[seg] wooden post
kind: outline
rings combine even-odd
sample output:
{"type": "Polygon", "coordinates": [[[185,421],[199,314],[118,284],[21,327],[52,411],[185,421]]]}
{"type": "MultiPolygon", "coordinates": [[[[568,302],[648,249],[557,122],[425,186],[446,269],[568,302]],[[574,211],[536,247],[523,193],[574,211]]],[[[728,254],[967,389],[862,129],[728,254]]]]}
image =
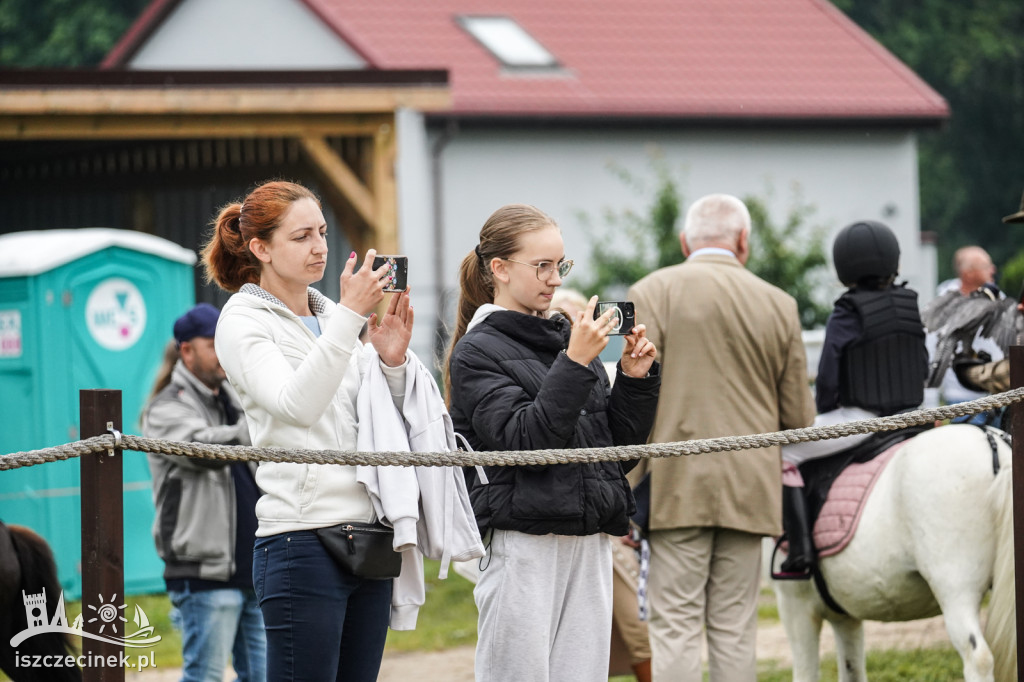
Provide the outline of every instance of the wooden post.
{"type": "MultiPolygon", "coordinates": [[[[124,591],[123,530],[123,450],[117,448],[105,453],[88,455],[80,457],[83,594],[83,629],[88,632],[99,633],[123,637],[125,633],[124,591]]],[[[80,432],[83,439],[105,434],[110,429],[122,430],[122,399],[120,390],[81,390],[80,395],[80,432]]],[[[83,671],[84,682],[124,682],[125,671],[118,661],[116,665],[86,666],[83,671]]],[[[86,657],[120,660],[124,647],[83,637],[82,652],[86,657]]]]}
{"type": "Polygon", "coordinates": [[[371,185],[376,206],[376,220],[373,226],[375,232],[374,240],[379,253],[392,254],[402,253],[399,241],[397,218],[397,203],[398,199],[395,175],[396,149],[396,137],[393,118],[390,123],[381,123],[374,138],[373,173],[371,185]]]}
{"type": "MultiPolygon", "coordinates": [[[[1018,403],[1010,408],[1011,416],[1012,450],[1012,483],[1014,532],[1015,590],[1017,655],[1017,680],[1024,679],[1024,662],[1020,650],[1021,635],[1024,630],[1024,405],[1018,403]]],[[[1024,387],[1024,346],[1016,345],[1010,347],[1011,388],[1024,387]]]]}

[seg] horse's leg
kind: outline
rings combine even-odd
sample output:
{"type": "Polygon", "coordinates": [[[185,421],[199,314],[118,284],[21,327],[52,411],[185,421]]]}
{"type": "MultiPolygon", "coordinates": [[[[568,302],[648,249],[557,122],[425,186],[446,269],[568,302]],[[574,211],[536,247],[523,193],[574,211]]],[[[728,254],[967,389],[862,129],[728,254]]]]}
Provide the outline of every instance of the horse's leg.
{"type": "Polygon", "coordinates": [[[820,672],[819,643],[820,633],[824,611],[820,598],[810,581],[775,581],[774,584],[779,612],[790,646],[793,658],[793,682],[818,682],[820,672]]]}
{"type": "Polygon", "coordinates": [[[7,526],[0,521],[0,669],[10,676],[15,674],[14,650],[7,643],[15,633],[15,624],[19,610],[22,605],[20,588],[21,572],[14,546],[7,526]]]}
{"type": "MultiPolygon", "coordinates": [[[[44,539],[30,529],[19,526],[9,526],[10,536],[19,564],[22,578],[18,593],[19,598],[22,591],[31,594],[37,594],[45,590],[47,597],[60,595],[61,589],[52,551],[44,539]]],[[[78,655],[70,636],[51,632],[34,635],[23,641],[18,650],[21,655],[57,656],[78,655]]],[[[33,680],[44,679],[48,682],[82,682],[82,671],[76,666],[46,668],[44,677],[29,675],[21,679],[33,680]]],[[[28,626],[24,611],[20,611],[16,617],[17,632],[28,626]]]]}
{"type": "Polygon", "coordinates": [[[830,615],[829,621],[833,628],[835,634],[838,675],[839,682],[867,682],[863,621],[847,616],[830,615]]]}
{"type": "Polygon", "coordinates": [[[983,635],[979,619],[980,597],[976,598],[971,594],[947,595],[945,599],[937,594],[942,609],[947,631],[951,641],[963,660],[964,666],[964,682],[993,682],[994,658],[983,635]]]}
{"type": "Polygon", "coordinates": [[[949,447],[929,452],[914,451],[915,456],[906,460],[907,484],[902,492],[903,521],[913,542],[911,548],[918,570],[929,586],[942,611],[951,642],[963,659],[965,682],[992,682],[994,662],[992,653],[983,635],[979,615],[981,601],[991,582],[995,553],[996,532],[986,500],[993,483],[992,452],[982,431],[968,427],[942,427],[949,447]]]}

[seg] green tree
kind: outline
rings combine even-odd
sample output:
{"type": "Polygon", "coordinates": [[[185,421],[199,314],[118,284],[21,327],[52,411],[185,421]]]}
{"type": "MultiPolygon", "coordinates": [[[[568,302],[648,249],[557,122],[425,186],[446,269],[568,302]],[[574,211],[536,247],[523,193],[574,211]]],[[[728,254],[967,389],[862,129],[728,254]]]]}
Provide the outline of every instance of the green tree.
{"type": "Polygon", "coordinates": [[[1009,296],[1017,297],[1024,293],[1024,250],[1021,250],[1002,267],[1000,274],[998,284],[1001,289],[1009,296]]]}
{"type": "Polygon", "coordinates": [[[3,0],[0,4],[0,66],[31,68],[85,67],[98,65],[143,9],[149,4],[149,0],[3,0]]]}
{"type": "MultiPolygon", "coordinates": [[[[599,235],[592,247],[591,259],[592,275],[580,286],[587,295],[605,295],[617,289],[625,289],[654,270],[684,261],[679,240],[683,200],[676,180],[661,157],[655,156],[652,162],[654,180],[647,209],[643,213],[606,208],[603,212],[604,230],[595,230],[588,214],[582,213],[580,219],[599,235]],[[620,233],[626,238],[612,238],[620,233]]],[[[830,309],[815,300],[813,294],[818,276],[827,263],[823,246],[824,228],[807,224],[815,208],[804,203],[795,191],[793,204],[783,225],[776,225],[771,218],[764,200],[751,194],[743,198],[751,213],[752,229],[752,251],[747,266],[753,273],[793,295],[799,306],[802,325],[807,328],[823,325],[830,309]]],[[[614,163],[609,169],[640,194],[648,194],[647,183],[614,163]]]]}
{"type": "Polygon", "coordinates": [[[943,128],[920,133],[921,228],[938,232],[941,277],[950,276],[952,251],[965,244],[979,244],[989,250],[995,263],[1007,262],[1024,241],[1024,230],[1001,224],[1000,218],[1016,208],[1024,182],[1024,78],[1024,1],[1011,0],[835,0],[832,2],[937,90],[948,101],[953,115],[943,128]]]}
{"type": "Polygon", "coordinates": [[[819,226],[809,227],[807,222],[814,212],[814,207],[795,199],[783,224],[777,225],[773,222],[764,199],[748,194],[743,199],[752,217],[751,251],[747,266],[753,273],[787,292],[796,299],[803,328],[808,329],[825,325],[831,308],[816,300],[814,294],[819,275],[824,274],[827,263],[824,246],[824,229],[819,226]]]}
{"type": "MultiPolygon", "coordinates": [[[[581,286],[589,296],[617,288],[628,287],[653,270],[683,262],[678,236],[682,199],[676,181],[672,176],[667,165],[658,155],[652,163],[654,187],[650,205],[642,215],[630,210],[615,210],[607,207],[603,211],[605,227],[592,246],[592,278],[581,286]],[[613,238],[617,234],[623,234],[626,240],[613,238]],[[624,251],[623,241],[630,245],[624,251]]],[[[610,164],[609,170],[640,194],[647,194],[646,183],[617,164],[610,164]]],[[[588,214],[582,212],[579,217],[590,229],[591,234],[597,233],[588,214]]]]}

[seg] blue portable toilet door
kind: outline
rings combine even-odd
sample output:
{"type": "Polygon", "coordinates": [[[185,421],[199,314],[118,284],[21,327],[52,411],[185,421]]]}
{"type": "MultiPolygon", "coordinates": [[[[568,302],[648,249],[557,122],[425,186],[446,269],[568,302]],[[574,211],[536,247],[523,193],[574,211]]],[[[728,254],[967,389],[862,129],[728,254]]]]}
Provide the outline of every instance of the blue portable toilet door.
{"type": "MultiPolygon", "coordinates": [[[[136,231],[101,228],[44,230],[0,235],[0,381],[9,391],[0,404],[11,427],[0,433],[3,452],[42,448],[79,439],[79,391],[83,389],[119,389],[122,393],[122,431],[139,434],[139,414],[161,362],[174,320],[193,304],[195,252],[163,239],[136,231]]],[[[53,548],[65,600],[78,599],[81,595],[80,461],[72,459],[7,472],[0,477],[0,510],[5,522],[26,525],[41,534],[53,548]]],[[[125,594],[163,592],[163,565],[156,554],[151,532],[154,515],[149,467],[144,453],[124,452],[124,483],[102,494],[120,495],[124,505],[125,594]]]]}
{"type": "MultiPolygon", "coordinates": [[[[83,260],[80,267],[69,267],[65,291],[72,292],[67,311],[67,326],[71,339],[71,389],[67,394],[77,403],[79,390],[98,388],[122,390],[123,432],[140,434],[140,415],[170,332],[169,324],[161,323],[182,313],[178,296],[162,296],[161,261],[155,257],[112,247],[83,260]]],[[[125,451],[123,473],[125,590],[127,594],[163,591],[163,563],[156,554],[151,530],[154,517],[151,477],[145,453],[125,451]]]]}

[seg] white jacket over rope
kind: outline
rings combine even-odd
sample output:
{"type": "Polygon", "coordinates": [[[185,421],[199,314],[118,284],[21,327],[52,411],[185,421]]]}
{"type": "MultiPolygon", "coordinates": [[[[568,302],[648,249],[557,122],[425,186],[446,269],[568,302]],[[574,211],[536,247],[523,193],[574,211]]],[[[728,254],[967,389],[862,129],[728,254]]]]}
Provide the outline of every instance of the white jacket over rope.
{"type": "MultiPolygon", "coordinates": [[[[357,466],[357,479],[366,486],[378,516],[395,530],[395,549],[402,552],[402,570],[393,587],[390,627],[395,630],[415,629],[418,610],[425,600],[423,556],[440,561],[439,578],[446,578],[450,561],[469,561],[485,553],[460,467],[357,466]]],[[[365,351],[372,359],[366,363],[358,403],[359,430],[358,443],[360,451],[411,451],[439,452],[456,450],[454,428],[434,379],[412,351],[408,351],[405,375],[405,389],[399,412],[394,401],[388,399],[388,387],[375,351],[369,345],[365,351]]]]}

